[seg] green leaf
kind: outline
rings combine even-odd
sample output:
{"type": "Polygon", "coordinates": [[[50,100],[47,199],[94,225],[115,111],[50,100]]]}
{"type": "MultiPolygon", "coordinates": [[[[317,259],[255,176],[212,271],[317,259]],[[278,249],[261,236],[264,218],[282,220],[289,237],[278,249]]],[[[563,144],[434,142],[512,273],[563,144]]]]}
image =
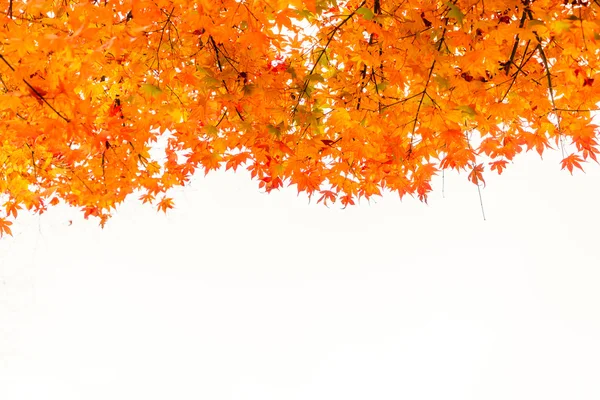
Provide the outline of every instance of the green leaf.
{"type": "Polygon", "coordinates": [[[434,80],[442,89],[446,89],[449,87],[449,83],[448,80],[443,77],[439,75],[435,75],[437,76],[434,76],[434,80]]]}
{"type": "Polygon", "coordinates": [[[319,60],[319,64],[326,67],[329,65],[329,58],[326,51],[325,52],[322,56],[321,56],[319,60]]]}
{"type": "Polygon", "coordinates": [[[449,2],[448,1],[447,5],[449,8],[448,17],[456,19],[458,23],[462,25],[463,24],[463,20],[465,16],[459,8],[455,5],[449,2]]]}
{"type": "Polygon", "coordinates": [[[434,104],[432,100],[429,96],[424,96],[422,100],[423,107],[424,106],[433,106],[434,104]]]}
{"type": "Polygon", "coordinates": [[[218,128],[214,125],[212,125],[208,124],[210,125],[206,125],[206,132],[210,135],[217,135],[218,133],[218,128]]]}
{"type": "Polygon", "coordinates": [[[356,14],[362,15],[364,19],[368,20],[372,20],[374,18],[375,14],[369,8],[365,7],[362,7],[357,10],[356,9],[356,14]]]}
{"type": "Polygon", "coordinates": [[[286,72],[290,74],[294,80],[295,78],[296,80],[297,76],[295,69],[290,66],[287,67],[286,72]]]}
{"type": "Polygon", "coordinates": [[[376,87],[377,91],[382,92],[387,88],[389,84],[387,82],[383,82],[376,85],[376,87]]]}
{"type": "Polygon", "coordinates": [[[298,20],[310,20],[311,16],[312,18],[312,14],[310,11],[306,10],[297,10],[296,12],[298,20]]]}
{"type": "Polygon", "coordinates": [[[536,26],[545,25],[545,23],[543,21],[539,20],[529,20],[527,23],[527,27],[532,27],[536,26]]]}
{"type": "Polygon", "coordinates": [[[458,106],[457,109],[459,110],[470,117],[474,117],[478,114],[477,113],[471,106],[458,106]]]}
{"type": "Polygon", "coordinates": [[[563,32],[569,31],[571,29],[571,25],[569,22],[565,21],[557,21],[553,26],[556,30],[562,33],[563,32]]]}
{"type": "Polygon", "coordinates": [[[207,86],[208,87],[218,87],[223,83],[211,76],[207,75],[202,80],[207,86]]]}
{"type": "Polygon", "coordinates": [[[142,90],[146,93],[152,96],[156,96],[162,93],[162,89],[154,85],[150,84],[143,84],[141,87],[142,90]]]}
{"type": "Polygon", "coordinates": [[[245,85],[243,88],[244,95],[250,95],[255,92],[256,88],[256,85],[252,84],[247,84],[249,85],[245,85]]]}
{"type": "Polygon", "coordinates": [[[271,124],[270,123],[267,127],[269,132],[278,138],[281,136],[281,129],[278,127],[271,124]]]}
{"type": "Polygon", "coordinates": [[[318,74],[310,74],[312,75],[308,75],[307,78],[308,81],[312,81],[325,82],[325,80],[322,75],[318,74]]]}

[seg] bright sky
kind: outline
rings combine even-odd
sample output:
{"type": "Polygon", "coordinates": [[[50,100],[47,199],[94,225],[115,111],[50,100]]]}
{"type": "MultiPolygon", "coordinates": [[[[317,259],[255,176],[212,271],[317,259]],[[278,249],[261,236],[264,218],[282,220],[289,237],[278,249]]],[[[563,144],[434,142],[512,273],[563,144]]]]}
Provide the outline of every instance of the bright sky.
{"type": "Polygon", "coordinates": [[[600,399],[600,268],[599,241],[600,166],[587,164],[587,174],[559,171],[559,154],[554,152],[541,163],[535,155],[522,156],[500,177],[487,174],[488,187],[482,192],[487,221],[482,220],[477,189],[462,176],[446,175],[444,199],[439,177],[428,206],[408,198],[401,202],[393,195],[344,210],[309,203],[292,188],[268,195],[261,193],[245,174],[217,173],[195,179],[192,185],[175,193],[177,208],[165,216],[133,200],[122,206],[102,231],[95,221],[85,221],[77,210],[56,207],[41,217],[24,215],[13,227],[14,237],[0,239],[0,400],[63,400],[200,399],[272,400],[390,399],[465,400],[600,399]]]}

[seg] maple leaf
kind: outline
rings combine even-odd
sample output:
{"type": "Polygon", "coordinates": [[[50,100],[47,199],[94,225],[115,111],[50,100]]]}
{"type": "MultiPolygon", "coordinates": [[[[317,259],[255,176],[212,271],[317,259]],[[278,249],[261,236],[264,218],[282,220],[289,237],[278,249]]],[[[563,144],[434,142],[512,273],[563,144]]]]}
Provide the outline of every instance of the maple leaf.
{"type": "Polygon", "coordinates": [[[226,163],[226,170],[228,170],[232,167],[235,172],[237,170],[238,166],[245,162],[250,157],[250,153],[246,152],[242,152],[234,155],[230,155],[226,163]]]}
{"type": "Polygon", "coordinates": [[[173,198],[163,197],[159,203],[157,205],[158,211],[163,211],[166,215],[166,213],[168,209],[172,209],[174,206],[173,198]]]}
{"type": "Polygon", "coordinates": [[[478,164],[474,166],[473,167],[471,172],[470,172],[468,177],[470,181],[479,186],[479,182],[482,182],[485,188],[485,180],[483,179],[483,175],[484,167],[482,164],[478,164]]]}
{"type": "Polygon", "coordinates": [[[12,222],[2,218],[0,218],[0,237],[1,237],[5,234],[12,236],[12,232],[10,228],[10,225],[12,225],[12,222]]]}
{"type": "Polygon", "coordinates": [[[93,216],[99,216],[100,214],[100,210],[95,206],[87,206],[83,208],[84,214],[84,218],[87,219],[88,219],[90,215],[93,216]]]}
{"type": "Polygon", "coordinates": [[[509,163],[505,160],[497,160],[499,161],[490,162],[489,164],[492,171],[495,170],[497,171],[500,176],[506,167],[506,164],[509,163]]]}
{"type": "Polygon", "coordinates": [[[316,0],[304,0],[303,3],[307,10],[313,13],[317,13],[316,0]]]}
{"type": "Polygon", "coordinates": [[[214,170],[219,169],[221,164],[222,158],[222,156],[216,153],[212,152],[201,157],[201,162],[205,169],[205,174],[214,169],[214,170]]]}
{"type": "Polygon", "coordinates": [[[293,24],[292,19],[295,15],[295,13],[290,9],[286,9],[278,12],[275,17],[275,25],[278,29],[280,33],[282,29],[282,27],[284,27],[288,29],[293,29],[293,24]]]}
{"type": "Polygon", "coordinates": [[[139,199],[140,201],[141,199],[142,203],[149,203],[153,202],[155,198],[156,197],[149,193],[144,193],[146,194],[141,195],[139,199]]]}
{"type": "Polygon", "coordinates": [[[573,168],[577,168],[583,171],[581,164],[584,160],[579,156],[576,154],[571,154],[563,159],[561,162],[561,169],[565,169],[566,168],[572,175],[573,173],[573,168]]]}
{"type": "Polygon", "coordinates": [[[460,24],[462,25],[465,17],[465,14],[463,14],[459,7],[458,7],[454,4],[450,2],[449,2],[445,4],[447,5],[449,9],[448,13],[448,17],[453,18],[460,24]]]}
{"type": "Polygon", "coordinates": [[[337,196],[338,195],[334,192],[329,190],[325,190],[323,191],[319,191],[322,196],[318,199],[317,204],[323,201],[324,205],[327,205],[327,201],[332,201],[330,202],[335,203],[337,196]]]}
{"type": "Polygon", "coordinates": [[[13,218],[16,218],[18,214],[18,210],[22,207],[17,203],[13,201],[7,201],[3,206],[7,215],[8,216],[12,215],[13,218]]]}
{"type": "Polygon", "coordinates": [[[341,202],[345,209],[348,205],[355,205],[355,203],[353,197],[350,195],[345,195],[341,197],[341,202]]]}
{"type": "Polygon", "coordinates": [[[523,133],[523,137],[527,146],[527,151],[535,147],[536,150],[541,157],[545,148],[551,147],[547,139],[544,135],[538,134],[533,134],[523,133]]]}

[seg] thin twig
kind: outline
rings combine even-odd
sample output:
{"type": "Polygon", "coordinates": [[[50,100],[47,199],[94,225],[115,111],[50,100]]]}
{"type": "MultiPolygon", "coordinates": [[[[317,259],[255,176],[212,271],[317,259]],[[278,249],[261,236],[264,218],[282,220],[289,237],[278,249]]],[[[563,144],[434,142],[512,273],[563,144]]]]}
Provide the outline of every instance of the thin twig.
{"type": "MultiPolygon", "coordinates": [[[[217,45],[212,36],[209,36],[209,40],[211,43],[215,51],[215,55],[218,67],[220,72],[223,72],[223,66],[220,60],[219,55],[222,54],[225,58],[236,71],[237,73],[237,70],[231,63],[221,50],[220,51],[217,45]]],[[[243,121],[245,120],[238,109],[236,107],[235,110],[239,118],[243,121]]],[[[222,80],[223,85],[225,89],[229,94],[229,90],[225,80],[223,78],[222,80]]]]}
{"type": "Polygon", "coordinates": [[[587,112],[600,111],[600,109],[569,109],[557,108],[554,111],[574,112],[587,112]]]}
{"type": "Polygon", "coordinates": [[[167,17],[167,19],[162,29],[161,28],[161,33],[156,53],[157,65],[157,71],[160,71],[160,49],[165,31],[169,23],[171,23],[171,18],[173,13],[175,9],[175,7],[173,7],[171,11],[167,17]]]}
{"type": "Polygon", "coordinates": [[[35,156],[34,151],[28,143],[25,143],[25,144],[29,149],[31,153],[32,163],[34,171],[34,175],[37,183],[38,180],[37,167],[36,168],[35,156]]]}
{"type": "MultiPolygon", "coordinates": [[[[530,42],[529,40],[526,45],[525,50],[523,54],[523,58],[518,68],[517,72],[515,72],[514,77],[511,82],[505,94],[500,101],[500,103],[502,103],[509,93],[512,88],[518,77],[520,72],[523,72],[523,74],[525,74],[522,69],[525,64],[531,57],[527,58],[527,61],[525,58],[530,42]]],[[[512,64],[513,61],[509,62],[512,64]]]]}
{"type": "MultiPolygon", "coordinates": [[[[412,152],[414,136],[416,129],[418,121],[419,114],[425,97],[427,93],[428,86],[432,76],[437,60],[435,58],[429,70],[424,89],[420,94],[421,96],[415,115],[412,132],[411,131],[410,143],[408,153],[409,160],[412,152]]],[[[442,45],[445,39],[445,35],[447,30],[445,26],[440,39],[437,47],[437,51],[440,51],[442,45]]]]}
{"type": "MultiPolygon", "coordinates": [[[[550,68],[549,63],[544,50],[542,46],[542,41],[536,31],[534,33],[538,42],[537,48],[543,63],[546,70],[546,75],[551,102],[553,109],[557,119],[557,125],[561,146],[561,150],[563,158],[565,157],[564,141],[562,131],[560,124],[560,117],[556,111],[557,109],[555,101],[554,89],[550,72],[550,68]]],[[[533,20],[533,15],[530,10],[526,10],[530,19],[533,20]]]]}
{"type": "Polygon", "coordinates": [[[399,104],[404,103],[412,99],[421,95],[423,94],[420,92],[403,99],[402,99],[386,105],[382,106],[382,110],[399,104]]]}
{"type": "MultiPolygon", "coordinates": [[[[70,120],[64,116],[54,108],[38,90],[34,87],[25,79],[23,79],[23,82],[33,91],[35,95],[47,105],[61,118],[69,124],[70,120]]],[[[11,64],[6,59],[1,53],[0,55],[0,59],[14,72],[15,70],[11,64]]]]}
{"type": "Polygon", "coordinates": [[[480,203],[483,219],[485,222],[486,220],[486,219],[483,202],[482,197],[481,189],[479,184],[476,184],[479,196],[480,203]]]}
{"type": "MultiPolygon", "coordinates": [[[[515,41],[512,49],[511,54],[506,66],[506,73],[507,77],[509,75],[510,67],[514,62],[514,58],[519,44],[520,39],[518,33],[515,38],[515,41]]],[[[522,15],[519,25],[519,29],[522,29],[524,25],[526,18],[526,11],[528,10],[525,10],[522,15]]]]}
{"type": "Polygon", "coordinates": [[[224,119],[227,114],[227,110],[225,110],[222,115],[218,122],[215,126],[216,129],[221,123],[224,119]]]}
{"type": "Polygon", "coordinates": [[[329,37],[324,47],[321,51],[309,73],[307,78],[300,93],[299,93],[297,102],[292,111],[293,116],[295,114],[306,91],[309,85],[310,77],[314,72],[322,57],[325,53],[328,47],[329,46],[338,30],[345,24],[355,15],[357,10],[361,8],[366,2],[366,0],[363,0],[353,12],[352,12],[339,24],[329,33],[329,37]]]}
{"type": "Polygon", "coordinates": [[[582,13],[582,9],[580,7],[579,11],[580,27],[582,35],[583,42],[584,44],[584,48],[587,53],[588,49],[585,36],[583,25],[582,13]]]}

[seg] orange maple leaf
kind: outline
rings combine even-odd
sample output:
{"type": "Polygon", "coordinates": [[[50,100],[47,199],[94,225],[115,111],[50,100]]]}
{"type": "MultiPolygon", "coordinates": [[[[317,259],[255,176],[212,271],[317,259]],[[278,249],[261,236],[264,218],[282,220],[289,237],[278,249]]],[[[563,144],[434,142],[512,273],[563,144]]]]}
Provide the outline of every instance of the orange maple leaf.
{"type": "Polygon", "coordinates": [[[151,203],[155,198],[152,194],[148,193],[145,193],[140,196],[139,200],[141,200],[143,204],[146,203],[151,203]]]}
{"type": "Polygon", "coordinates": [[[479,164],[474,166],[468,177],[470,181],[479,186],[479,182],[482,182],[485,188],[485,181],[483,178],[483,174],[484,168],[483,164],[479,164]]]}
{"type": "Polygon", "coordinates": [[[506,164],[509,162],[505,160],[500,160],[498,161],[490,162],[489,164],[491,168],[492,172],[493,170],[497,170],[498,174],[500,175],[506,167],[506,164]]]}
{"type": "Polygon", "coordinates": [[[344,205],[344,209],[345,208],[349,205],[355,205],[355,203],[353,197],[350,195],[345,195],[340,199],[342,204],[344,205]]]}
{"type": "Polygon", "coordinates": [[[250,157],[250,153],[246,152],[242,152],[237,154],[229,156],[229,158],[226,163],[226,170],[228,170],[232,167],[234,171],[236,171],[239,165],[245,162],[250,157]]]}
{"type": "Polygon", "coordinates": [[[323,195],[318,199],[317,204],[323,201],[324,205],[328,206],[327,205],[327,201],[329,200],[333,203],[336,201],[337,195],[335,192],[328,190],[324,190],[319,193],[323,195]]]}
{"type": "Polygon", "coordinates": [[[573,168],[575,167],[583,171],[583,169],[580,163],[584,161],[582,158],[575,154],[571,154],[565,158],[561,161],[561,169],[563,169],[567,168],[567,169],[571,174],[572,176],[573,172],[573,168]]]}
{"type": "Polygon", "coordinates": [[[172,198],[164,197],[163,197],[161,201],[157,204],[158,210],[158,211],[162,211],[166,213],[168,209],[172,209],[174,206],[174,202],[172,198]]]}
{"type": "Polygon", "coordinates": [[[22,208],[21,207],[18,203],[11,201],[7,201],[4,205],[7,216],[13,215],[13,218],[16,218],[18,214],[18,210],[22,208]]]}
{"type": "Polygon", "coordinates": [[[0,237],[1,237],[5,234],[12,236],[12,232],[10,228],[10,225],[12,225],[12,222],[2,218],[0,218],[0,237]]]}

